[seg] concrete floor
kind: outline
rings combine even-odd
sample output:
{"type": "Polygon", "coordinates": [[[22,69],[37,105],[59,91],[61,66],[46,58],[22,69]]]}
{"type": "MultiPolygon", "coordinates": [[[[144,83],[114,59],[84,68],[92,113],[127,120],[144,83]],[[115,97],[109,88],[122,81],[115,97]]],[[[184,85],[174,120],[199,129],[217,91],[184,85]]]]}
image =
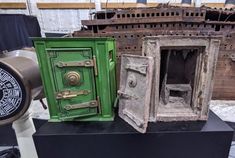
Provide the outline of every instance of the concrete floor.
{"type": "Polygon", "coordinates": [[[216,100],[212,100],[210,105],[210,109],[219,116],[222,120],[230,122],[235,122],[235,101],[226,101],[216,100]]]}
{"type": "MultiPolygon", "coordinates": [[[[213,100],[212,102],[211,100],[210,108],[213,112],[217,114],[222,120],[230,122],[235,122],[235,101],[227,101],[213,100]]],[[[235,141],[233,141],[231,145],[230,154],[229,153],[229,158],[235,158],[235,141]]]]}
{"type": "Polygon", "coordinates": [[[232,143],[230,151],[229,158],[235,158],[235,141],[233,142],[232,143]]]}

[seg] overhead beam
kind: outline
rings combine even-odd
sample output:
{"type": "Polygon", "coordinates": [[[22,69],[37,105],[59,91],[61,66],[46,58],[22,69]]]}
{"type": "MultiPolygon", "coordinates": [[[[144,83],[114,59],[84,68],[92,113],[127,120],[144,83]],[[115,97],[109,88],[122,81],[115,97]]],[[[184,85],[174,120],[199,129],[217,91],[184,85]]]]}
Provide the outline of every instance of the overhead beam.
{"type": "MultiPolygon", "coordinates": [[[[95,8],[95,4],[93,3],[47,3],[43,2],[45,3],[37,3],[37,7],[40,9],[93,9],[95,8]]],[[[102,3],[102,8],[105,9],[105,8],[110,9],[114,9],[121,8],[119,9],[129,8],[133,8],[140,7],[138,3],[102,3]]],[[[22,2],[0,2],[0,9],[25,9],[27,8],[26,3],[22,2]]],[[[224,3],[203,3],[203,5],[210,7],[222,8],[224,7],[224,3]]],[[[159,3],[148,3],[147,2],[146,7],[155,7],[159,5],[159,3]]],[[[181,4],[170,4],[173,5],[179,6],[181,4]]]]}
{"type": "MultiPolygon", "coordinates": [[[[47,3],[43,2],[41,3],[37,3],[37,7],[40,9],[93,9],[95,8],[95,4],[93,3],[47,3]]],[[[102,3],[101,5],[103,9],[107,8],[108,9],[114,9],[121,8],[119,9],[126,8],[135,8],[139,6],[139,4],[137,3],[107,3],[102,3]]],[[[149,7],[154,7],[158,6],[159,3],[147,3],[146,6],[149,7]]]]}
{"type": "Polygon", "coordinates": [[[202,3],[202,5],[204,5],[208,7],[215,8],[224,8],[225,4],[223,3],[202,3]]]}
{"type": "Polygon", "coordinates": [[[105,9],[105,8],[110,9],[120,9],[118,8],[122,9],[127,8],[132,8],[143,7],[145,5],[147,7],[155,7],[159,5],[159,3],[149,3],[145,4],[139,3],[109,3],[105,4],[107,3],[102,3],[102,8],[105,9]]]}
{"type": "MultiPolygon", "coordinates": [[[[95,4],[93,3],[51,3],[41,2],[36,4],[39,9],[93,9],[95,8],[95,4]]],[[[102,5],[101,3],[102,9],[108,8],[106,9],[119,9],[130,8],[145,7],[142,5],[141,5],[138,3],[102,3],[102,5]]],[[[205,3],[203,4],[209,7],[223,8],[224,7],[224,3],[205,3]]],[[[148,7],[156,7],[161,3],[147,3],[145,6],[148,7]]],[[[169,5],[176,6],[181,6],[181,3],[172,3],[169,5]]]]}
{"type": "Polygon", "coordinates": [[[27,8],[26,3],[22,2],[0,2],[0,9],[26,9],[27,8]]]}
{"type": "Polygon", "coordinates": [[[37,7],[40,9],[91,9],[95,8],[95,4],[93,3],[37,3],[37,7]]]}

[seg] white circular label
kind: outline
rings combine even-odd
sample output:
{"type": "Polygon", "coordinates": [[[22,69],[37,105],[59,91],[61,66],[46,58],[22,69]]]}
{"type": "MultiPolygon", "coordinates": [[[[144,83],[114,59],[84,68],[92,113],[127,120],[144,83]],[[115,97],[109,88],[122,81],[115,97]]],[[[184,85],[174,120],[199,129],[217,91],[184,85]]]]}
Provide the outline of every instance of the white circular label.
{"type": "Polygon", "coordinates": [[[15,78],[8,72],[3,69],[0,68],[0,118],[3,117],[5,117],[11,114],[17,110],[20,105],[22,101],[22,90],[19,84],[15,78]]]}

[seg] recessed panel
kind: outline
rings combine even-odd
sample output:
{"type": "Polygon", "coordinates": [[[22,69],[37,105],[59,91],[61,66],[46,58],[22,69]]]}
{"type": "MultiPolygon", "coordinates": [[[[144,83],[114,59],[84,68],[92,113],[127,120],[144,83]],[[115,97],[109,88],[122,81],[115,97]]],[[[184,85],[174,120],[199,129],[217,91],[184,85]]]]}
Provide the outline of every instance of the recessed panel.
{"type": "Polygon", "coordinates": [[[120,97],[119,104],[119,116],[140,132],[145,133],[146,131],[149,116],[150,100],[152,80],[153,68],[153,57],[148,57],[129,55],[123,55],[121,62],[121,69],[120,88],[118,93],[120,97]]]}

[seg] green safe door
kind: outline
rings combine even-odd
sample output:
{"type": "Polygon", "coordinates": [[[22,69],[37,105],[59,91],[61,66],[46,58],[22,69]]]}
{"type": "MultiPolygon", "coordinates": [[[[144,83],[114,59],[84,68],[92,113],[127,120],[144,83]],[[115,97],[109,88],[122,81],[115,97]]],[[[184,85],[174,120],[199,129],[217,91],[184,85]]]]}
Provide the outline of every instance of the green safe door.
{"type": "Polygon", "coordinates": [[[95,115],[98,113],[99,102],[97,100],[96,93],[95,80],[94,78],[96,73],[96,61],[93,57],[92,50],[87,48],[81,49],[83,48],[73,48],[63,49],[52,49],[47,51],[50,57],[49,60],[50,65],[54,73],[52,73],[55,84],[55,92],[56,90],[55,96],[59,112],[62,119],[67,119],[77,117],[95,115]]]}
{"type": "Polygon", "coordinates": [[[43,83],[44,93],[47,100],[50,116],[50,122],[65,121],[112,121],[114,118],[114,104],[117,96],[116,85],[116,48],[114,39],[110,38],[72,38],[33,38],[36,50],[41,76],[43,83]]]}

